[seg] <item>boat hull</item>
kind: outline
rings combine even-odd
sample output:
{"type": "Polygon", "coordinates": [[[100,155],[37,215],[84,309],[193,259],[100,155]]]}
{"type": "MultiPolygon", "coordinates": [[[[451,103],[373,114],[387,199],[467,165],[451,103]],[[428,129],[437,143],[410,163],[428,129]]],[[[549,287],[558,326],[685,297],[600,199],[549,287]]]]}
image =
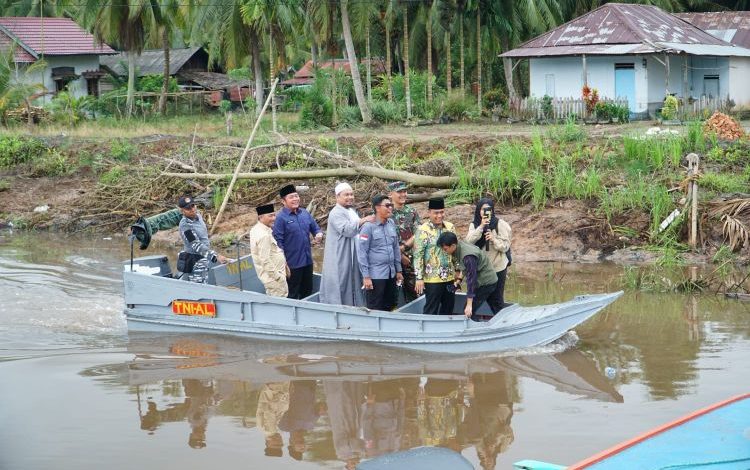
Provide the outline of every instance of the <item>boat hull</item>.
{"type": "MultiPolygon", "coordinates": [[[[458,354],[501,351],[526,348],[550,343],[592,316],[618,298],[623,292],[575,297],[571,302],[533,307],[509,306],[488,322],[475,322],[459,314],[442,316],[420,314],[424,301],[423,297],[393,312],[374,311],[356,307],[329,305],[317,302],[317,293],[303,300],[272,297],[246,288],[255,288],[251,270],[243,270],[242,290],[232,288],[233,278],[219,268],[212,277],[222,285],[196,284],[171,278],[167,276],[124,271],[126,314],[129,330],[137,331],[205,332],[236,335],[254,338],[305,341],[345,341],[370,343],[400,348],[458,354]],[[175,302],[211,304],[213,316],[175,314],[175,302]]],[[[462,312],[465,298],[458,294],[454,312],[462,312]]]]}

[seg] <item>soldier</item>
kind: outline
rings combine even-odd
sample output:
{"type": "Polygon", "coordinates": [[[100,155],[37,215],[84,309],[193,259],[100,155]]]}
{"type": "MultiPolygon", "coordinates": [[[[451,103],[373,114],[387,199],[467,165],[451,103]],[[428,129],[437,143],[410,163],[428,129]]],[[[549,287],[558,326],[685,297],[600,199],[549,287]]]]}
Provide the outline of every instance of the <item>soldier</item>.
{"type": "Polygon", "coordinates": [[[266,204],[257,207],[258,221],[250,232],[250,240],[251,252],[258,277],[264,285],[267,294],[273,296],[286,297],[288,293],[287,279],[289,272],[283,252],[279,247],[272,233],[272,227],[276,218],[273,204],[266,204]]]}
{"type": "Polygon", "coordinates": [[[455,228],[452,223],[444,221],[444,201],[441,197],[428,200],[429,220],[419,226],[416,234],[414,248],[414,267],[416,279],[415,290],[418,295],[425,294],[424,314],[441,315],[449,315],[453,313],[455,297],[455,288],[453,283],[456,278],[455,267],[453,259],[437,246],[437,239],[445,232],[455,232],[455,228]]]}
{"type": "Polygon", "coordinates": [[[179,223],[179,231],[184,244],[184,252],[192,257],[195,262],[191,269],[183,271],[188,274],[188,280],[192,282],[203,283],[207,281],[210,264],[221,263],[225,265],[229,259],[211,250],[207,227],[201,215],[197,209],[193,197],[187,195],[179,198],[178,205],[183,216],[179,223]]]}
{"type": "Polygon", "coordinates": [[[388,185],[390,199],[394,205],[392,219],[396,225],[399,237],[399,243],[403,273],[403,291],[405,304],[417,298],[415,287],[415,274],[413,264],[413,251],[415,236],[417,229],[421,223],[418,212],[412,207],[406,204],[408,185],[401,181],[396,181],[388,185]]]}

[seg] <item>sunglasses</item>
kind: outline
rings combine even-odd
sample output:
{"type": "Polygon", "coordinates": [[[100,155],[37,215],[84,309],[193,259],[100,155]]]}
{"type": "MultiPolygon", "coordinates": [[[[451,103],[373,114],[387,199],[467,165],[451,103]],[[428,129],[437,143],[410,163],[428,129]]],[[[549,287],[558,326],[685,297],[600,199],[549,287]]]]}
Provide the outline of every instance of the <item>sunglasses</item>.
{"type": "Polygon", "coordinates": [[[189,204],[189,205],[184,208],[184,209],[189,210],[191,210],[197,206],[194,204],[189,204]]]}
{"type": "Polygon", "coordinates": [[[379,206],[391,209],[394,207],[394,204],[390,203],[385,203],[387,204],[382,204],[379,206]]]}

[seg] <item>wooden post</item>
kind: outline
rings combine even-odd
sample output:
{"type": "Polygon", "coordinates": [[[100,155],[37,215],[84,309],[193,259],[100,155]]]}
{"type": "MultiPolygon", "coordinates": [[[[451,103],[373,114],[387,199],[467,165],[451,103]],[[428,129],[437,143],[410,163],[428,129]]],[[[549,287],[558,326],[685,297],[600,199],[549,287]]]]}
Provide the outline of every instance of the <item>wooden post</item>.
{"type": "Polygon", "coordinates": [[[239,161],[236,167],[229,185],[226,191],[224,199],[211,228],[210,234],[213,234],[218,226],[229,199],[238,175],[248,153],[260,124],[262,118],[274,95],[276,86],[278,83],[278,77],[273,82],[273,83],[268,96],[256,120],[256,122],[239,161]]]}
{"type": "Polygon", "coordinates": [[[699,162],[700,158],[696,153],[692,153],[687,156],[688,168],[688,176],[691,180],[688,186],[688,193],[691,204],[690,219],[691,224],[690,229],[689,244],[692,249],[696,249],[697,243],[698,205],[698,185],[695,177],[698,173],[699,169],[699,162]]]}
{"type": "Polygon", "coordinates": [[[670,95],[669,87],[670,69],[669,55],[665,53],[665,63],[664,61],[665,67],[665,97],[670,95]]]}
{"type": "Polygon", "coordinates": [[[687,54],[684,56],[683,67],[683,98],[684,102],[683,105],[683,113],[685,113],[687,109],[688,104],[690,95],[688,81],[688,63],[689,57],[687,54]]]}

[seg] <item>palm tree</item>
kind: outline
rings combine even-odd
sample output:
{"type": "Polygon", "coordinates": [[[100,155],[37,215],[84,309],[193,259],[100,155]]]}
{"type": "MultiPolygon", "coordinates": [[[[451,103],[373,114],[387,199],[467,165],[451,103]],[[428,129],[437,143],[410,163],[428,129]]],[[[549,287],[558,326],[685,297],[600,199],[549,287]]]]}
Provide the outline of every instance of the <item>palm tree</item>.
{"type": "Polygon", "coordinates": [[[38,60],[32,64],[21,69],[15,61],[16,44],[14,43],[4,51],[0,51],[0,118],[5,125],[5,114],[7,110],[15,108],[22,104],[26,107],[28,125],[33,125],[33,115],[31,111],[31,103],[37,93],[45,89],[42,83],[32,83],[33,77],[37,76],[45,70],[47,63],[43,60],[38,60]]]}
{"type": "Polygon", "coordinates": [[[169,89],[170,79],[170,57],[171,37],[177,30],[184,27],[184,20],[186,8],[181,6],[178,0],[160,0],[163,2],[159,4],[159,15],[156,19],[157,25],[156,31],[160,32],[164,60],[163,73],[163,82],[162,89],[158,104],[158,110],[164,117],[166,114],[167,94],[169,89]]]}
{"type": "Polygon", "coordinates": [[[456,0],[441,0],[439,7],[440,13],[440,22],[445,31],[446,57],[446,88],[449,94],[452,89],[452,55],[451,32],[451,28],[454,21],[457,6],[456,4],[456,0]]]}
{"type": "Polygon", "coordinates": [[[403,57],[402,57],[404,64],[404,91],[406,103],[406,111],[407,119],[411,119],[412,115],[410,82],[409,53],[409,38],[408,15],[408,4],[406,0],[402,0],[402,7],[403,29],[403,57]]]}
{"type": "Polygon", "coordinates": [[[147,25],[154,25],[155,4],[144,0],[136,0],[132,2],[124,2],[120,0],[85,0],[80,9],[81,17],[84,24],[90,26],[93,30],[95,38],[99,41],[107,41],[115,44],[128,53],[128,78],[126,108],[126,117],[131,117],[134,107],[135,81],[135,57],[141,53],[144,47],[146,39],[147,25]]]}
{"type": "Polygon", "coordinates": [[[356,32],[364,32],[366,68],[366,83],[368,103],[372,103],[372,69],[371,64],[372,60],[371,47],[371,25],[379,14],[380,6],[378,2],[370,1],[365,2],[361,1],[357,1],[351,5],[351,16],[355,34],[355,38],[362,39],[362,34],[357,35],[356,32]]]}
{"type": "Polygon", "coordinates": [[[340,4],[343,32],[350,68],[351,75],[356,97],[364,125],[371,123],[372,119],[368,103],[364,95],[356,54],[354,47],[348,10],[348,0],[341,0],[340,4]]]}
{"type": "Polygon", "coordinates": [[[426,43],[427,61],[427,81],[426,85],[427,89],[427,100],[430,104],[433,100],[432,79],[432,26],[433,10],[434,4],[432,0],[426,0],[419,12],[424,17],[427,45],[426,43]]]}
{"type": "Polygon", "coordinates": [[[393,101],[392,66],[391,37],[391,30],[395,15],[393,0],[385,0],[385,4],[381,4],[379,15],[384,28],[386,53],[386,62],[385,66],[386,70],[387,96],[389,102],[393,101]]]}

